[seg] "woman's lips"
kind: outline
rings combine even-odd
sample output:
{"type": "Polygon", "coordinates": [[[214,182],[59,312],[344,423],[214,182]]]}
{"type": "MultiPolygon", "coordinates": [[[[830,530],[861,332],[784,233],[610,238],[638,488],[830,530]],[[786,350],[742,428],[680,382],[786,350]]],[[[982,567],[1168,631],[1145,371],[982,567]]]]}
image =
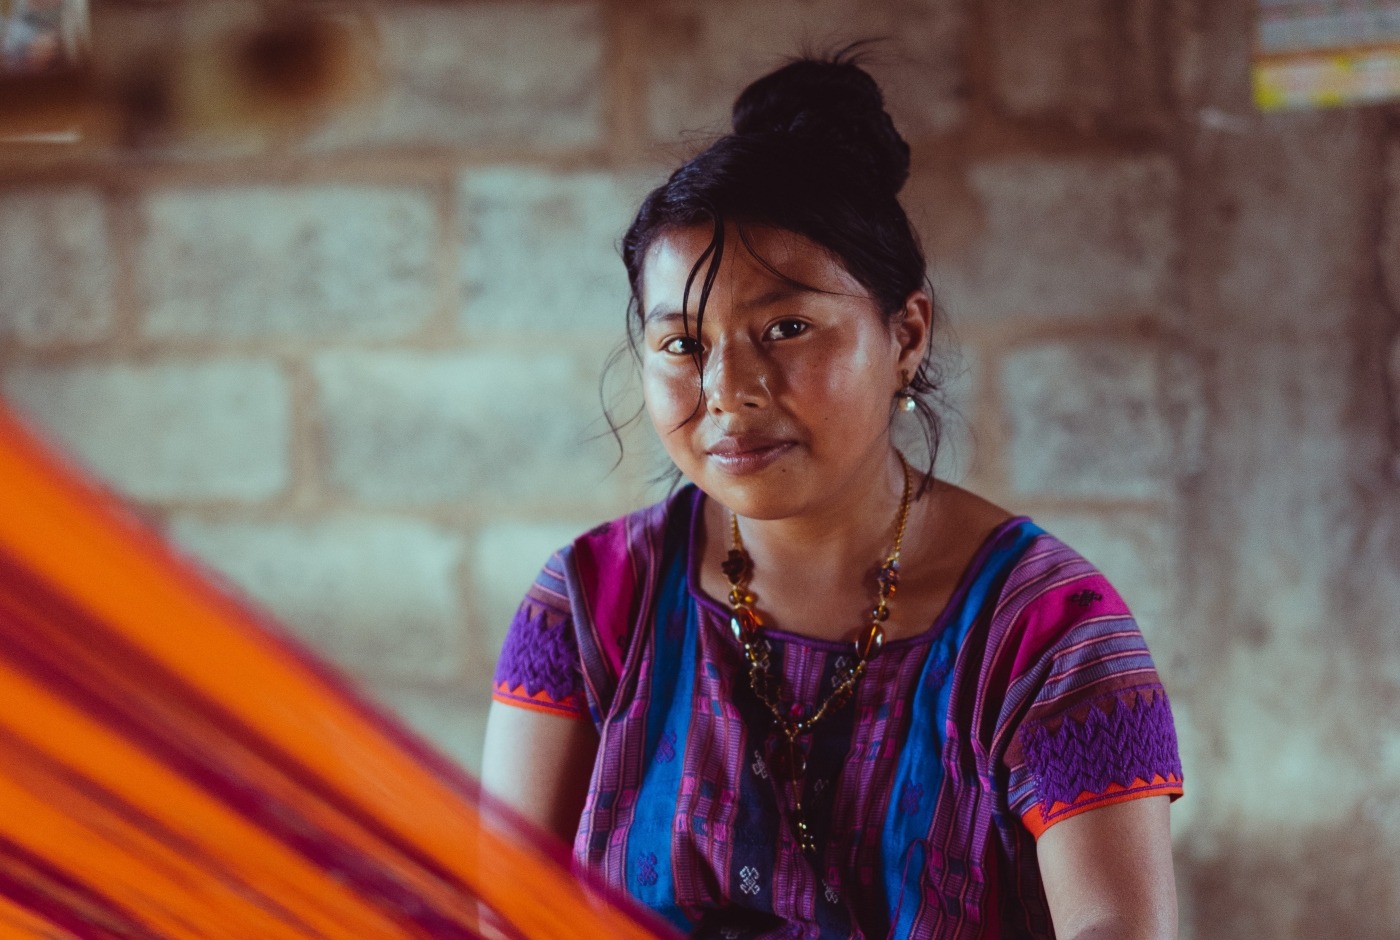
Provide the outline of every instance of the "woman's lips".
{"type": "Polygon", "coordinates": [[[725,472],[736,475],[753,473],[766,468],[779,459],[795,446],[795,442],[780,440],[746,440],[726,437],[709,448],[707,454],[712,463],[725,472]]]}

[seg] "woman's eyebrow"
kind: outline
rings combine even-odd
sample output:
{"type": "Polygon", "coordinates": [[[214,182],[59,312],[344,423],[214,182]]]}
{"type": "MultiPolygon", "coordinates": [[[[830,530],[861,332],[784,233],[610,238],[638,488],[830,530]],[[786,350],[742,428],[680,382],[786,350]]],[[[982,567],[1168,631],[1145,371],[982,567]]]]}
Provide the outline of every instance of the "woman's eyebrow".
{"type": "Polygon", "coordinates": [[[751,309],[769,306],[782,302],[798,294],[806,292],[810,289],[794,284],[780,284],[753,298],[747,299],[739,302],[738,306],[745,309],[751,309]]]}
{"type": "MultiPolygon", "coordinates": [[[[760,308],[777,304],[798,294],[809,292],[810,288],[794,285],[783,284],[774,287],[755,297],[740,301],[737,306],[745,310],[760,308]]],[[[673,320],[683,320],[690,319],[678,310],[659,304],[644,317],[643,326],[673,320]]]]}
{"type": "Polygon", "coordinates": [[[686,316],[680,312],[663,306],[657,306],[650,311],[644,319],[644,326],[654,323],[677,320],[687,320],[686,316]]]}

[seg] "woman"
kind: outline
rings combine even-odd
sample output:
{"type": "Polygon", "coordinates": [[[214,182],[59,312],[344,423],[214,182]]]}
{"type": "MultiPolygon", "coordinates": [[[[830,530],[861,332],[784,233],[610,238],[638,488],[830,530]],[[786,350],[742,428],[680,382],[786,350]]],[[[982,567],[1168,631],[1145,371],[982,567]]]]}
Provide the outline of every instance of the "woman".
{"type": "Polygon", "coordinates": [[[1167,803],[1182,790],[1171,711],[1138,629],[1117,594],[1085,560],[1029,522],[908,464],[892,443],[896,421],[922,420],[933,451],[939,435],[928,356],[934,315],[921,250],[896,196],[908,173],[909,150],[886,114],[877,84],[850,59],[799,60],[753,83],[735,103],[734,128],[647,196],[622,245],[633,294],[628,331],[640,362],[646,412],[687,485],[661,503],[593,530],[553,557],[521,605],[502,653],[487,735],[484,784],[542,827],[573,843],[576,857],[692,935],[722,937],[1171,937],[1176,933],[1167,803]]]}

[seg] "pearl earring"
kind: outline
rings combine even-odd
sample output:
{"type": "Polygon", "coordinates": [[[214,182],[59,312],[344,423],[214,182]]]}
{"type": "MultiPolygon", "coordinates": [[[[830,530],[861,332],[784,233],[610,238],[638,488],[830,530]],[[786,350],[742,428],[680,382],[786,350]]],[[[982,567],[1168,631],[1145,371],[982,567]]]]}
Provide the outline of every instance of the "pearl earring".
{"type": "Polygon", "coordinates": [[[907,370],[901,370],[900,376],[902,388],[896,393],[897,406],[904,412],[914,412],[917,408],[917,400],[909,389],[910,383],[910,378],[907,370]]]}

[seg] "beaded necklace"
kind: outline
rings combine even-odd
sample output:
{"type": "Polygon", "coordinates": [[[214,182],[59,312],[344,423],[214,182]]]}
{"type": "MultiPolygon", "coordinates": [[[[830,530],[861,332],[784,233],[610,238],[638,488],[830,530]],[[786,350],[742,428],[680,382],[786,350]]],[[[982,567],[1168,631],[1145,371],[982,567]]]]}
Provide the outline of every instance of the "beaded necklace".
{"type": "Polygon", "coordinates": [[[853,657],[836,676],[832,692],[805,717],[794,717],[780,706],[781,682],[770,670],[770,644],[762,634],[762,619],[753,607],[757,598],[747,587],[753,571],[753,562],[743,546],[737,515],[731,514],[732,546],[722,567],[730,586],[731,629],[741,645],[748,664],[748,678],[754,694],[772,716],[776,733],[768,742],[768,767],[775,777],[793,782],[794,802],[791,815],[794,833],[803,852],[813,853],[817,847],[802,804],[807,759],[798,738],[809,733],[817,724],[848,704],[867,665],[882,649],[884,641],[884,623],[888,618],[888,599],[896,592],[901,551],[911,492],[909,468],[902,455],[903,491],[898,512],[893,548],[877,571],[877,601],[869,613],[870,623],[853,643],[853,657]]]}

